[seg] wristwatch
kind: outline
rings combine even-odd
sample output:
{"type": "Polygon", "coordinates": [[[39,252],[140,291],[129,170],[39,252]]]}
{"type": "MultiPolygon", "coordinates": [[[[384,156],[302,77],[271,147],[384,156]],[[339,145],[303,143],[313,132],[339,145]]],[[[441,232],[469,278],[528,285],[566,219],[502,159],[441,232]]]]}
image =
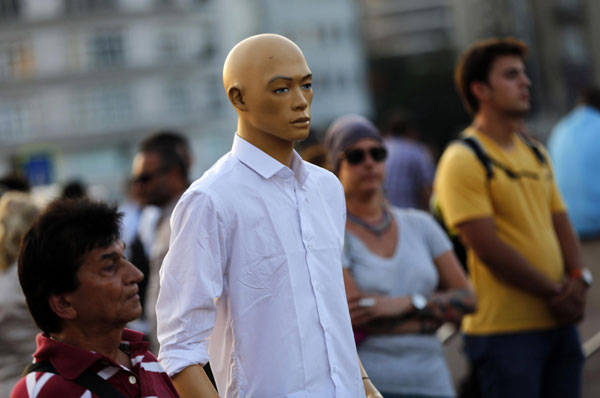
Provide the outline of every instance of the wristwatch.
{"type": "Polygon", "coordinates": [[[427,298],[423,295],[418,293],[411,295],[411,302],[416,311],[419,312],[423,311],[426,308],[427,304],[427,298]]]}
{"type": "Polygon", "coordinates": [[[570,277],[574,279],[580,279],[587,287],[591,286],[593,281],[593,277],[591,271],[587,268],[577,268],[570,273],[570,277]]]}

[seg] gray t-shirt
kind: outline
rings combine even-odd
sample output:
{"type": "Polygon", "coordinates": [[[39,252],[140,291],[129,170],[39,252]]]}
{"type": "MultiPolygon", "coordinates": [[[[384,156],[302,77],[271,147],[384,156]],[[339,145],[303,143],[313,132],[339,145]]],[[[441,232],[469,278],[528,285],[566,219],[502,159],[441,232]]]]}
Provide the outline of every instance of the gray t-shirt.
{"type": "MultiPolygon", "coordinates": [[[[393,212],[399,231],[396,251],[391,258],[383,258],[370,252],[360,239],[346,231],[343,266],[350,269],[360,290],[366,293],[396,297],[420,293],[428,297],[437,289],[439,277],[433,260],[453,248],[451,243],[443,231],[431,216],[423,211],[393,208],[393,212]]],[[[398,335],[370,335],[357,348],[362,362],[373,383],[379,390],[391,393],[445,396],[455,396],[450,374],[445,361],[443,347],[435,335],[415,334],[402,334],[398,335]]]]}

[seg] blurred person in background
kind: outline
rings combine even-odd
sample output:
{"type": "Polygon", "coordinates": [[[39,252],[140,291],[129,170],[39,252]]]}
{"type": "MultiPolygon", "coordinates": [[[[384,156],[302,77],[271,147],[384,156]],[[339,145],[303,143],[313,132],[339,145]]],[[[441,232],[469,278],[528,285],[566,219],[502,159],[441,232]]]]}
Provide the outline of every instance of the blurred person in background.
{"type": "Polygon", "coordinates": [[[24,177],[18,174],[14,173],[10,173],[5,175],[0,178],[0,196],[4,193],[8,191],[17,191],[29,193],[31,188],[28,180],[24,177]]]}
{"type": "MultiPolygon", "coordinates": [[[[126,246],[125,253],[126,257],[145,275],[149,275],[149,261],[150,251],[158,218],[160,215],[160,208],[153,206],[144,206],[140,203],[139,196],[139,184],[135,184],[129,177],[125,186],[126,192],[125,200],[119,205],[119,211],[123,214],[120,231],[121,237],[126,246]]],[[[148,324],[146,321],[146,315],[147,309],[143,304],[141,318],[127,325],[130,328],[145,333],[149,332],[148,324]]],[[[139,293],[142,303],[145,303],[148,281],[147,277],[139,283],[139,293]]]]}
{"type": "Polygon", "coordinates": [[[388,151],[384,184],[386,195],[392,205],[402,208],[428,209],[435,167],[431,154],[427,147],[418,141],[419,137],[419,132],[415,117],[409,111],[401,109],[393,109],[386,117],[383,131],[385,145],[388,151]]]}
{"type": "Polygon", "coordinates": [[[550,155],[554,163],[555,177],[559,188],[564,198],[573,225],[581,240],[582,250],[585,261],[591,264],[596,264],[600,258],[600,176],[598,172],[600,168],[600,86],[587,87],[580,95],[577,106],[556,125],[551,133],[548,144],[550,155]]]}
{"type": "Polygon", "coordinates": [[[18,270],[19,279],[30,312],[41,331],[36,338],[35,363],[29,366],[11,393],[11,398],[88,398],[111,397],[144,398],[149,397],[174,398],[178,395],[167,374],[149,351],[143,334],[125,328],[125,324],[141,316],[141,304],[137,285],[143,278],[143,274],[124,257],[124,245],[119,236],[120,215],[115,206],[84,198],[55,200],[47,207],[24,236],[19,255],[18,270]]]}
{"type": "Polygon", "coordinates": [[[357,115],[346,115],[333,122],[326,134],[326,142],[330,152],[330,161],[344,188],[347,212],[343,270],[351,318],[357,337],[359,355],[370,377],[386,398],[405,397],[455,397],[451,376],[445,361],[443,348],[435,333],[441,324],[448,321],[459,324],[463,314],[475,311],[475,298],[469,283],[452,250],[452,245],[443,231],[429,214],[415,209],[405,209],[389,206],[383,195],[382,184],[385,172],[386,150],[375,126],[369,120],[357,115]]]}
{"type": "Polygon", "coordinates": [[[314,143],[304,147],[298,152],[302,159],[310,163],[328,170],[331,170],[328,160],[328,153],[326,148],[323,144],[319,143],[314,143]]]}
{"type": "Polygon", "coordinates": [[[144,305],[149,330],[148,334],[151,352],[158,353],[159,347],[156,336],[156,321],[155,308],[160,286],[159,281],[159,271],[168,249],[171,230],[170,225],[170,216],[179,198],[189,185],[189,171],[191,163],[191,156],[187,140],[182,134],[172,131],[161,131],[149,136],[141,142],[139,149],[133,161],[132,172],[132,180],[137,197],[142,205],[150,205],[160,207],[160,215],[155,225],[155,231],[150,251],[149,262],[148,285],[144,305]]]}
{"type": "Polygon", "coordinates": [[[28,310],[24,296],[18,281],[17,260],[22,238],[29,227],[41,212],[28,194],[16,191],[7,191],[0,199],[0,353],[0,397],[8,397],[11,390],[21,376],[24,368],[32,362],[32,355],[35,350],[35,337],[39,330],[34,323],[28,310]]]}
{"type": "Polygon", "coordinates": [[[575,398],[581,396],[581,376],[583,356],[576,324],[583,316],[587,291],[591,281],[591,274],[584,267],[577,240],[553,176],[553,170],[543,146],[521,133],[525,116],[530,110],[530,83],[524,62],[528,47],[521,41],[510,38],[494,38],[473,43],[460,57],[455,70],[455,83],[466,109],[475,117],[462,136],[471,137],[475,146],[470,147],[461,141],[448,146],[440,159],[434,183],[434,189],[446,226],[457,229],[467,249],[467,263],[470,277],[477,295],[478,311],[465,317],[462,324],[465,351],[474,369],[483,397],[539,398],[546,397],[575,398]],[[485,153],[489,161],[484,163],[478,154],[485,153]]]}
{"type": "Polygon", "coordinates": [[[78,199],[87,196],[87,188],[85,184],[81,180],[75,179],[67,182],[62,188],[60,197],[65,198],[78,199]]]}

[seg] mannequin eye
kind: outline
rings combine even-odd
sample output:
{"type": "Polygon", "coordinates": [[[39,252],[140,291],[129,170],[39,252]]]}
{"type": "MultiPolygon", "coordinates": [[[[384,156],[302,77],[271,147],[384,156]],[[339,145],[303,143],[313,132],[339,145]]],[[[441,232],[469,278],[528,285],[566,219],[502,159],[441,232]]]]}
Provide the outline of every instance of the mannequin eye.
{"type": "Polygon", "coordinates": [[[285,93],[289,91],[289,88],[285,87],[281,87],[283,88],[278,88],[273,91],[273,92],[278,94],[283,93],[285,93]]]}

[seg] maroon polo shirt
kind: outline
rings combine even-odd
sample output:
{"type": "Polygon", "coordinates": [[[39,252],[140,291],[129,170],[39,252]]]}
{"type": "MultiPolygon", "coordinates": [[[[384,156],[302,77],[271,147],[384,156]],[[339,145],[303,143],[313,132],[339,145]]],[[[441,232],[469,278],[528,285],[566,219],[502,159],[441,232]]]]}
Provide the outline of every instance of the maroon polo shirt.
{"type": "Polygon", "coordinates": [[[95,398],[99,397],[72,381],[83,373],[86,369],[90,368],[129,398],[157,397],[162,398],[176,398],[178,395],[170,379],[153,354],[148,351],[148,343],[142,339],[144,334],[124,328],[121,349],[129,354],[133,368],[127,369],[109,358],[100,354],[56,341],[41,333],[37,335],[37,349],[34,356],[36,362],[49,360],[55,368],[59,374],[40,372],[32,372],[18,382],[11,393],[11,398],[95,398]]]}

